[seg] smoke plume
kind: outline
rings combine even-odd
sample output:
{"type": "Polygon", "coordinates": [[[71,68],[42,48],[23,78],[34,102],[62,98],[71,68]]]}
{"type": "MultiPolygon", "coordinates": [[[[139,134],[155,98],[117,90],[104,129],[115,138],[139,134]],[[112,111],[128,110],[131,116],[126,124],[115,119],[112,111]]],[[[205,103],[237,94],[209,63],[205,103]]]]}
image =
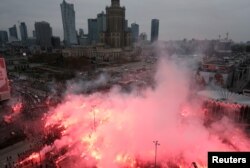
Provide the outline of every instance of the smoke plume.
{"type": "MultiPolygon", "coordinates": [[[[171,60],[161,59],[158,64],[158,68],[155,77],[156,87],[145,89],[142,94],[128,93],[120,92],[119,88],[114,88],[108,93],[94,93],[90,95],[75,95],[73,91],[69,91],[63,102],[54,109],[50,111],[46,117],[46,127],[54,125],[59,125],[64,128],[63,135],[60,139],[56,140],[54,144],[58,149],[67,146],[68,149],[67,156],[72,158],[71,162],[67,162],[67,167],[73,168],[97,166],[101,168],[134,167],[137,160],[144,162],[154,162],[155,148],[153,141],[159,141],[160,146],[158,146],[157,161],[163,167],[167,167],[170,161],[180,165],[191,165],[192,162],[196,162],[205,167],[207,160],[207,151],[235,151],[236,149],[240,151],[248,151],[250,146],[249,140],[244,135],[241,130],[237,129],[231,122],[224,120],[216,123],[210,128],[205,127],[203,123],[204,117],[201,106],[202,102],[193,93],[190,89],[190,85],[191,73],[185,65],[171,60]],[[228,139],[232,145],[224,142],[223,139],[228,139]]],[[[87,87],[91,87],[92,83],[80,83],[80,85],[74,85],[77,91],[81,90],[83,85],[87,87]]],[[[104,78],[100,78],[94,85],[102,82],[104,78]]]]}

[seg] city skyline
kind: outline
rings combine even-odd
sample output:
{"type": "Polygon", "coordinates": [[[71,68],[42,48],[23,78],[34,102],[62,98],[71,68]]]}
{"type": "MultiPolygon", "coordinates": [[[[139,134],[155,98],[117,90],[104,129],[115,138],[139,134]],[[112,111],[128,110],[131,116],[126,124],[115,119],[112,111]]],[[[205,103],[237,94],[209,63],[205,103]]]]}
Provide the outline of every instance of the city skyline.
{"type": "MultiPolygon", "coordinates": [[[[160,20],[161,24],[159,35],[159,40],[180,40],[184,38],[191,39],[191,38],[202,39],[213,39],[218,38],[219,34],[223,37],[225,37],[227,32],[229,32],[232,39],[238,42],[243,41],[248,41],[250,36],[249,27],[250,29],[250,23],[246,22],[250,13],[250,2],[247,0],[238,0],[240,1],[227,0],[203,2],[197,0],[193,0],[182,2],[176,2],[172,0],[165,1],[159,0],[154,0],[154,6],[152,6],[152,1],[144,0],[143,3],[130,0],[121,0],[121,5],[126,7],[126,17],[129,21],[129,25],[134,22],[138,23],[140,26],[140,32],[146,32],[148,36],[150,35],[151,23],[151,19],[156,18],[160,20]]],[[[18,25],[18,21],[26,22],[29,36],[31,36],[36,21],[45,21],[50,23],[53,30],[53,35],[60,36],[63,40],[63,29],[61,17],[60,4],[63,0],[50,1],[46,0],[38,1],[25,0],[25,3],[15,0],[2,0],[0,9],[1,13],[0,18],[1,25],[0,30],[6,30],[14,24],[18,25]]],[[[110,4],[110,0],[99,1],[95,0],[91,1],[85,1],[67,0],[68,3],[73,3],[75,7],[76,17],[76,30],[83,28],[86,33],[88,30],[88,18],[92,18],[102,11],[110,4]]],[[[20,32],[18,31],[18,35],[20,38],[20,32]]]]}

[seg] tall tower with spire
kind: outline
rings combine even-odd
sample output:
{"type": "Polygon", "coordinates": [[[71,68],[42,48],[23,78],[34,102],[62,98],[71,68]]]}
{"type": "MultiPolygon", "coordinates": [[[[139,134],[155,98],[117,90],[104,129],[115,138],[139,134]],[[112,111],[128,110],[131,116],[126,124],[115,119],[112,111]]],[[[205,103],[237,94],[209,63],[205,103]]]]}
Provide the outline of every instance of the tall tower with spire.
{"type": "Polygon", "coordinates": [[[120,0],[112,0],[112,2],[111,2],[113,7],[119,7],[120,5],[120,0]]]}
{"type": "Polygon", "coordinates": [[[111,0],[111,5],[110,7],[106,7],[106,15],[107,31],[102,34],[101,37],[101,41],[106,44],[112,48],[123,48],[131,45],[131,33],[125,31],[125,7],[121,7],[120,4],[120,0],[111,0]]]}

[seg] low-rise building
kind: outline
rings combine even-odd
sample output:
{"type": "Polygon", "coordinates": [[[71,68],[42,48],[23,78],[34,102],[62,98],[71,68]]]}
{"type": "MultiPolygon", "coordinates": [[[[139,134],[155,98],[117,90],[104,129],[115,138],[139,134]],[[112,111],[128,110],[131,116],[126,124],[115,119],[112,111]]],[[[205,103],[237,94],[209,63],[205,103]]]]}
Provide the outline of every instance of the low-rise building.
{"type": "Polygon", "coordinates": [[[196,76],[199,83],[205,86],[217,86],[230,89],[237,91],[241,89],[247,84],[250,79],[250,59],[249,55],[243,54],[239,54],[241,55],[236,55],[225,57],[220,58],[216,57],[211,57],[203,60],[198,71],[197,72],[196,76]]]}
{"type": "Polygon", "coordinates": [[[118,49],[104,48],[104,46],[90,46],[88,47],[81,46],[77,47],[69,48],[63,50],[61,54],[65,57],[85,57],[93,61],[93,63],[106,63],[104,62],[111,63],[117,61],[121,58],[122,53],[122,49],[118,49]]]}
{"type": "Polygon", "coordinates": [[[97,64],[105,64],[116,63],[124,61],[134,61],[137,59],[141,52],[141,49],[138,47],[133,49],[129,48],[123,48],[125,49],[117,48],[107,48],[102,44],[98,45],[92,46],[76,46],[71,48],[67,48],[63,50],[62,49],[62,53],[63,57],[84,57],[90,60],[91,60],[92,63],[97,64]]]}
{"type": "Polygon", "coordinates": [[[15,56],[11,56],[13,57],[7,57],[6,60],[7,69],[10,71],[20,71],[27,70],[29,67],[29,65],[27,57],[15,56]]]}

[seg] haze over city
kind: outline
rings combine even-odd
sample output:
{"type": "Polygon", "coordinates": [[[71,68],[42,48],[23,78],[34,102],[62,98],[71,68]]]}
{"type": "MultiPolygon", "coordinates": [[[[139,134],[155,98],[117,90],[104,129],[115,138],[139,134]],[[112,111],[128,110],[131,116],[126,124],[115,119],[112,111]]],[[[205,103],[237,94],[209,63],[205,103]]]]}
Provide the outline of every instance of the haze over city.
{"type": "MultiPolygon", "coordinates": [[[[230,38],[237,42],[249,40],[250,34],[250,22],[248,22],[250,13],[250,0],[219,0],[221,1],[213,0],[206,1],[194,0],[179,1],[173,0],[142,0],[140,1],[128,0],[121,1],[121,6],[126,6],[126,17],[129,21],[129,25],[134,22],[138,23],[140,26],[140,32],[146,32],[149,36],[150,32],[151,19],[156,18],[160,20],[160,25],[159,40],[180,40],[184,38],[191,39],[191,38],[202,39],[214,39],[218,38],[219,34],[223,37],[228,31],[230,38]]],[[[46,21],[50,23],[53,30],[53,35],[60,36],[63,40],[63,31],[60,7],[61,0],[1,0],[0,11],[0,15],[1,29],[6,30],[15,24],[18,24],[18,21],[23,21],[27,24],[29,36],[32,36],[32,30],[34,30],[34,21],[46,21]]],[[[76,29],[83,28],[85,33],[87,33],[87,18],[95,18],[97,13],[105,11],[105,7],[111,2],[108,0],[68,0],[67,2],[74,4],[76,15],[76,29]]]]}

